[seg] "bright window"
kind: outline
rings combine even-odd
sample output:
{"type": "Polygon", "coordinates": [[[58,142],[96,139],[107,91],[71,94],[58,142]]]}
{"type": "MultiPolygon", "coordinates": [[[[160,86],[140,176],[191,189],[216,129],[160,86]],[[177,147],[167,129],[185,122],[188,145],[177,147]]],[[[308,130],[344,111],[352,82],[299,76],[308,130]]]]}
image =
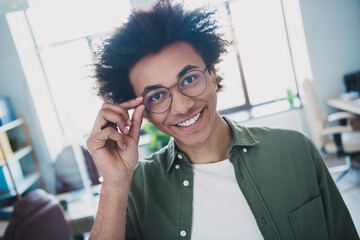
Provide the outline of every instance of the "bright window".
{"type": "Polygon", "coordinates": [[[65,44],[61,44],[48,48],[43,49],[40,54],[47,77],[49,85],[59,117],[65,132],[78,135],[83,135],[90,131],[97,112],[101,106],[101,102],[98,97],[93,94],[93,82],[86,77],[89,73],[87,65],[92,60],[88,43],[85,39],[79,39],[65,44]]]}
{"type": "Polygon", "coordinates": [[[280,0],[243,0],[230,3],[230,9],[235,31],[236,39],[248,93],[250,104],[255,105],[286,97],[286,90],[289,89],[296,93],[297,92],[292,64],[281,5],[280,0]]]}
{"type": "Polygon", "coordinates": [[[67,41],[83,37],[107,32],[111,30],[122,22],[127,19],[130,9],[130,3],[126,0],[69,0],[51,0],[28,0],[30,7],[26,12],[38,47],[46,46],[53,43],[58,43],[63,41],[67,41]]]}
{"type": "Polygon", "coordinates": [[[91,131],[94,121],[102,103],[93,90],[94,86],[93,80],[89,77],[90,73],[89,65],[92,60],[92,49],[100,39],[104,37],[107,33],[127,19],[130,11],[130,5],[128,1],[108,0],[79,0],[75,1],[67,0],[58,1],[36,0],[29,0],[30,7],[26,12],[30,28],[33,34],[36,46],[43,68],[60,123],[65,135],[69,137],[75,136],[79,138],[86,136],[91,131]]]}

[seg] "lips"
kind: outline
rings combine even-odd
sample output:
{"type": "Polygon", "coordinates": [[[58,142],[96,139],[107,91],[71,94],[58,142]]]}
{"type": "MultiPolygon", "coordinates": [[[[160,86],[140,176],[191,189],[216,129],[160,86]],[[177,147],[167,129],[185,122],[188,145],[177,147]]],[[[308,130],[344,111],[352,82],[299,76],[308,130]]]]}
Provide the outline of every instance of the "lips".
{"type": "Polygon", "coordinates": [[[188,127],[192,125],[200,118],[201,114],[201,112],[200,112],[191,118],[182,122],[177,124],[177,126],[184,127],[188,127]]]}

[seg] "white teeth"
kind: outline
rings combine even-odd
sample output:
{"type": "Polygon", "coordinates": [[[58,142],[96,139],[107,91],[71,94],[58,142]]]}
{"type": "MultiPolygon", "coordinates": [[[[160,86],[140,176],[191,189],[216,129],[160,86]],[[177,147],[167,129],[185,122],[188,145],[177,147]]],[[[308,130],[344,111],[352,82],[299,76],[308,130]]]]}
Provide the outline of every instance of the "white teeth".
{"type": "Polygon", "coordinates": [[[178,124],[177,125],[182,127],[186,127],[190,126],[196,122],[199,118],[201,114],[201,112],[197,114],[192,118],[190,119],[185,121],[178,124]]]}

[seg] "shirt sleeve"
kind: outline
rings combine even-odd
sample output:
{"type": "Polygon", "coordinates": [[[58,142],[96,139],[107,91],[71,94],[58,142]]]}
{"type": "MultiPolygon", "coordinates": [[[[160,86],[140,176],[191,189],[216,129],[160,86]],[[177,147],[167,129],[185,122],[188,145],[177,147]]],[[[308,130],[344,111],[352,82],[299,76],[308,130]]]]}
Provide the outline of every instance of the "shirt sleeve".
{"type": "Polygon", "coordinates": [[[352,240],[359,239],[357,232],[349,212],[336,185],[325,164],[319,152],[311,140],[309,140],[317,175],[318,182],[320,191],[322,198],[323,204],[327,227],[328,231],[329,239],[347,239],[352,240]]]}

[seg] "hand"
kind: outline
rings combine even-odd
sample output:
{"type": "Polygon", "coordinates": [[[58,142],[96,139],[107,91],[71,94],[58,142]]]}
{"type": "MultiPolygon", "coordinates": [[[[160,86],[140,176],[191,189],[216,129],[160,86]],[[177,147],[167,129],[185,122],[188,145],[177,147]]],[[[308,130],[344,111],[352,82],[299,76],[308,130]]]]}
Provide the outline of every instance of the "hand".
{"type": "Polygon", "coordinates": [[[97,166],[103,175],[104,183],[117,184],[122,181],[131,179],[132,174],[138,160],[138,145],[143,113],[145,106],[141,104],[143,98],[141,97],[116,105],[109,103],[104,103],[98,114],[93,128],[89,138],[87,140],[87,145],[92,155],[97,166]],[[128,110],[135,107],[136,107],[131,120],[129,116],[128,110]],[[119,128],[121,132],[118,131],[119,128]]]}

